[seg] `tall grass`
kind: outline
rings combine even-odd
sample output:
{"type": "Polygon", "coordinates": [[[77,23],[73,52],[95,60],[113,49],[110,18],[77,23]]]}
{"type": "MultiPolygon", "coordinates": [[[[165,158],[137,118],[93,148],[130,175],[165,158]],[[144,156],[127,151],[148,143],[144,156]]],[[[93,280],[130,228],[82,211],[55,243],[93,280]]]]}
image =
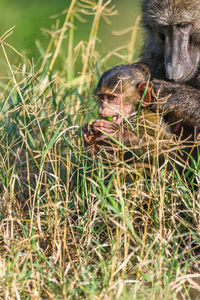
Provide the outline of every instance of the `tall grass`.
{"type": "Polygon", "coordinates": [[[104,167],[102,161],[89,159],[84,150],[83,141],[79,130],[80,126],[96,116],[96,110],[92,92],[105,62],[112,55],[120,54],[124,63],[131,62],[138,20],[130,32],[130,44],[115,50],[106,57],[101,57],[96,50],[100,20],[117,13],[111,1],[81,1],[73,0],[67,12],[63,26],[51,33],[48,48],[43,50],[42,43],[38,44],[42,60],[35,65],[22,57],[20,66],[11,65],[9,55],[21,55],[5,41],[13,29],[1,36],[1,45],[8,68],[8,78],[1,79],[0,124],[1,128],[0,135],[0,196],[1,214],[0,233],[1,237],[0,276],[0,290],[1,298],[10,299],[150,299],[195,299],[199,294],[199,244],[200,240],[199,193],[195,187],[199,182],[199,161],[194,160],[191,167],[192,173],[185,172],[185,177],[181,177],[174,171],[168,173],[165,166],[156,168],[156,153],[150,176],[146,176],[145,172],[123,163],[104,167]],[[78,45],[74,45],[75,26],[74,20],[88,14],[94,17],[87,43],[81,40],[78,45]],[[59,58],[63,66],[62,71],[56,71],[56,62],[59,58]],[[65,38],[68,44],[68,48],[63,55],[62,44],[65,38]],[[77,75],[76,68],[81,59],[81,72],[77,75]],[[124,180],[127,172],[132,179],[128,181],[124,180]]]}

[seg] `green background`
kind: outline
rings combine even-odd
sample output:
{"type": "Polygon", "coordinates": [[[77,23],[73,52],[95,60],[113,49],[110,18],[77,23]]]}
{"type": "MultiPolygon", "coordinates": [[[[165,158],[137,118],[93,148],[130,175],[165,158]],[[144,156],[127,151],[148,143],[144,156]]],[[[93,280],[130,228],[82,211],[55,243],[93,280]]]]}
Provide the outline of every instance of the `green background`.
{"type": "MultiPolygon", "coordinates": [[[[68,8],[71,1],[67,0],[0,0],[0,7],[1,14],[0,23],[0,36],[11,27],[15,26],[14,32],[7,40],[7,42],[16,48],[19,52],[24,54],[31,60],[37,61],[40,54],[36,46],[35,40],[39,40],[44,49],[48,43],[48,37],[42,32],[41,28],[51,29],[55,26],[56,20],[51,18],[54,15],[60,14],[60,13],[68,8]]],[[[111,5],[115,5],[118,11],[118,15],[110,18],[113,24],[109,25],[102,20],[100,26],[99,36],[101,41],[99,48],[100,54],[103,55],[122,45],[128,44],[130,37],[130,33],[120,36],[112,35],[112,31],[119,31],[134,25],[136,18],[140,13],[140,0],[113,0],[111,5]]],[[[92,17],[84,16],[86,22],[84,23],[76,22],[75,45],[81,40],[88,40],[92,17]]],[[[133,59],[136,60],[140,51],[142,41],[141,34],[137,37],[136,54],[133,59]]],[[[12,53],[9,58],[12,62],[17,64],[18,57],[12,53]]],[[[4,58],[0,52],[1,70],[1,75],[2,73],[3,65],[5,65],[4,58]]],[[[65,13],[59,17],[61,28],[65,13]]],[[[118,59],[113,59],[112,64],[117,63],[118,59]]]]}

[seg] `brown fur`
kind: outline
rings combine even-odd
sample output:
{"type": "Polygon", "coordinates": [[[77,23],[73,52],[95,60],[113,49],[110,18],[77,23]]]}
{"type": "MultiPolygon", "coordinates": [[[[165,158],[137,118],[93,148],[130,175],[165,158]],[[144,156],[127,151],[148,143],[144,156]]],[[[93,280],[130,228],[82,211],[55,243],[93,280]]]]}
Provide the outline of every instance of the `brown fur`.
{"type": "Polygon", "coordinates": [[[154,86],[166,93],[170,91],[172,95],[163,107],[159,108],[169,112],[168,117],[169,122],[182,120],[185,131],[191,132],[197,131],[197,135],[200,130],[200,40],[200,0],[143,0],[142,9],[142,22],[146,35],[145,42],[141,59],[145,62],[149,64],[153,78],[162,79],[167,79],[171,69],[171,77],[176,76],[176,70],[181,70],[177,74],[183,72],[183,77],[187,74],[186,78],[177,78],[173,80],[177,82],[158,81],[154,80],[154,86]],[[184,45],[183,39],[186,41],[184,45]]]}
{"type": "MultiPolygon", "coordinates": [[[[168,122],[172,123],[172,120],[177,121],[182,121],[182,125],[191,132],[196,128],[199,128],[200,124],[200,91],[192,87],[187,85],[169,82],[161,80],[153,79],[152,81],[156,94],[158,90],[161,98],[166,96],[170,94],[171,95],[166,102],[159,102],[159,108],[160,112],[168,113],[168,122]]],[[[153,108],[156,109],[158,108],[153,108]]]]}
{"type": "MultiPolygon", "coordinates": [[[[185,34],[185,38],[188,38],[188,51],[182,58],[180,53],[178,53],[179,63],[176,59],[174,67],[172,62],[172,66],[175,70],[180,62],[180,68],[184,68],[183,74],[187,74],[187,72],[192,67],[192,72],[185,78],[175,80],[181,82],[186,82],[196,88],[200,89],[200,0],[144,0],[142,7],[142,22],[146,37],[141,60],[149,64],[152,72],[152,77],[160,79],[165,79],[168,75],[166,71],[166,63],[165,59],[166,53],[166,36],[170,34],[172,39],[172,32],[176,32],[178,34],[185,34]],[[189,28],[184,29],[184,24],[189,24],[189,28]],[[191,62],[194,58],[196,60],[191,62]]],[[[172,52],[178,52],[184,39],[179,37],[179,40],[174,39],[174,44],[172,52]],[[178,48],[175,47],[178,43],[178,48]]]]}

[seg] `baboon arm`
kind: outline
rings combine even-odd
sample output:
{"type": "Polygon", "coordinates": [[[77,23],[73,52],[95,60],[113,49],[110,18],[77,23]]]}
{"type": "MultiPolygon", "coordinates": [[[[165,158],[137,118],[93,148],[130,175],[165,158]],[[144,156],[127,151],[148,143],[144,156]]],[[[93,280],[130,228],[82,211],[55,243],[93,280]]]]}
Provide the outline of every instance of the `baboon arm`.
{"type": "Polygon", "coordinates": [[[159,111],[163,113],[171,113],[176,120],[179,120],[191,127],[200,127],[200,91],[187,85],[174,83],[160,80],[152,80],[155,93],[159,96],[158,101],[159,111]],[[159,98],[165,100],[163,101],[159,101],[159,98]]]}

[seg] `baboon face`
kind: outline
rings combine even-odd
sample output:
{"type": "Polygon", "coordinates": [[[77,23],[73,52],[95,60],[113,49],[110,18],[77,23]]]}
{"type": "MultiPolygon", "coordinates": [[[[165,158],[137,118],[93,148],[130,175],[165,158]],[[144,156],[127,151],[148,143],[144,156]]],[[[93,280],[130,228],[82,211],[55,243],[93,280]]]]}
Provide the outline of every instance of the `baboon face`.
{"type": "Polygon", "coordinates": [[[155,43],[158,48],[156,51],[163,53],[165,64],[165,74],[167,79],[173,80],[179,82],[185,82],[191,79],[198,69],[200,58],[200,0],[144,0],[143,5],[143,25],[147,32],[147,37],[151,39],[155,43]]]}
{"type": "Polygon", "coordinates": [[[106,118],[110,116],[112,117],[114,122],[119,124],[123,121],[123,117],[129,118],[132,113],[136,111],[140,97],[140,93],[137,87],[137,85],[143,81],[147,81],[150,76],[150,69],[146,64],[142,63],[136,63],[134,64],[126,65],[122,65],[116,66],[103,73],[98,83],[95,93],[97,97],[99,108],[98,112],[101,118],[106,118]]]}

